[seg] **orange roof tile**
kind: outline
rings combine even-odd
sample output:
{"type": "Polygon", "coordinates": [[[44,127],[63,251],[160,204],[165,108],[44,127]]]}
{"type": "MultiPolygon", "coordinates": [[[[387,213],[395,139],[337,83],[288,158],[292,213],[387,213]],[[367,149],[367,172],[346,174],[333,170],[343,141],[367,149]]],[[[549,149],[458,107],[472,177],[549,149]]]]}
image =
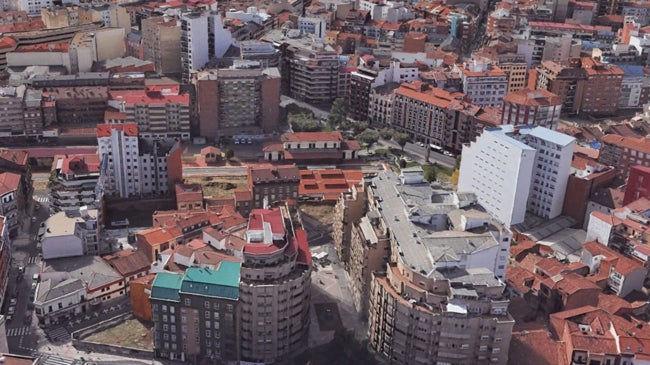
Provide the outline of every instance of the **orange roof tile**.
{"type": "Polygon", "coordinates": [[[123,124],[97,124],[97,137],[110,137],[113,129],[116,130],[123,130],[125,135],[129,136],[138,137],[138,128],[137,124],[133,123],[125,123],[123,124]]]}

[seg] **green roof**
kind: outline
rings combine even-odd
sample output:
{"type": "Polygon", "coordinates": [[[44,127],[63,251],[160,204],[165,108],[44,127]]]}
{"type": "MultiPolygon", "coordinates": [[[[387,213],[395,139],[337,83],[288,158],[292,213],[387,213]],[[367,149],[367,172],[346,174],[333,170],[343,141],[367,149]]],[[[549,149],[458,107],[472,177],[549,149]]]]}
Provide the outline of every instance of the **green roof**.
{"type": "Polygon", "coordinates": [[[181,290],[185,293],[189,293],[199,295],[225,298],[237,300],[239,296],[239,287],[241,263],[226,261],[222,261],[216,270],[193,267],[187,269],[182,283],[181,290]]]}
{"type": "Polygon", "coordinates": [[[164,300],[179,301],[179,291],[181,287],[183,276],[179,274],[166,272],[162,272],[157,274],[152,285],[152,288],[150,298],[164,300]]]}

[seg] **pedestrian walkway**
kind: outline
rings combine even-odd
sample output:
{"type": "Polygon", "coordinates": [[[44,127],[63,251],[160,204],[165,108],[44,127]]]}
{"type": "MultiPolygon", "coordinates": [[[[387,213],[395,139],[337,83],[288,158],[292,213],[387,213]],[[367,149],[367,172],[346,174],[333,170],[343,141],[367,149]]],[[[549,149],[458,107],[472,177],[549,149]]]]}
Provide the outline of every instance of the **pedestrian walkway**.
{"type": "Polygon", "coordinates": [[[27,264],[36,264],[38,261],[38,256],[31,256],[27,258],[26,261],[27,264]]]}
{"type": "Polygon", "coordinates": [[[22,327],[10,328],[6,330],[7,337],[16,337],[21,336],[28,335],[32,332],[29,326],[24,326],[22,327]]]}
{"type": "Polygon", "coordinates": [[[70,333],[63,327],[57,327],[50,330],[47,330],[47,336],[54,342],[66,341],[70,340],[70,333]]]}
{"type": "Polygon", "coordinates": [[[43,203],[44,204],[49,202],[49,197],[47,196],[36,196],[34,197],[39,203],[43,203]]]}

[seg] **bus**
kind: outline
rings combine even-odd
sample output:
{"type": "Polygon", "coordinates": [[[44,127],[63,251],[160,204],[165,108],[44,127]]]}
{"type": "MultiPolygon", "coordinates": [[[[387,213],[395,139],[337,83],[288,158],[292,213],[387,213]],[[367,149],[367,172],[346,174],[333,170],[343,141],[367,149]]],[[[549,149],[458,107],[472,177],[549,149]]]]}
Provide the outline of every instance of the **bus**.
{"type": "Polygon", "coordinates": [[[430,148],[431,150],[439,153],[443,153],[444,152],[443,148],[434,144],[430,144],[430,148]]]}

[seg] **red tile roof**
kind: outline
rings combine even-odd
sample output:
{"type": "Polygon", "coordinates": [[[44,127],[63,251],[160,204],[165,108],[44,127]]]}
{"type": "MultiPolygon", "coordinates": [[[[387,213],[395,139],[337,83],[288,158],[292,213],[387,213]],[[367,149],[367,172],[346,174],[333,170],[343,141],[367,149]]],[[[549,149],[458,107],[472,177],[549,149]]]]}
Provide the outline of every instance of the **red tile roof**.
{"type": "Polygon", "coordinates": [[[112,129],[119,130],[123,130],[125,134],[124,135],[138,137],[138,128],[137,124],[133,123],[126,123],[122,124],[97,124],[97,137],[110,137],[112,129]]]}
{"type": "Polygon", "coordinates": [[[127,277],[137,273],[148,271],[151,263],[144,252],[140,250],[124,250],[111,255],[104,256],[103,259],[121,275],[127,277]]]}
{"type": "Polygon", "coordinates": [[[263,231],[265,228],[265,224],[268,224],[273,234],[280,235],[284,235],[285,232],[284,223],[281,210],[276,208],[277,209],[256,209],[252,210],[249,216],[248,231],[263,231]]]}
{"type": "MultiPolygon", "coordinates": [[[[66,174],[75,174],[98,173],[101,167],[101,163],[98,155],[94,154],[80,154],[76,155],[59,156],[64,160],[62,160],[61,173],[66,174]]],[[[54,162],[57,163],[57,159],[55,156],[54,162]]]]}
{"type": "Polygon", "coordinates": [[[21,180],[21,175],[9,172],[0,173],[0,195],[3,195],[13,191],[16,191],[19,187],[21,180]]]}
{"type": "Polygon", "coordinates": [[[281,140],[284,142],[315,142],[342,141],[343,139],[341,132],[335,132],[306,132],[286,133],[281,136],[281,140]]]}
{"type": "Polygon", "coordinates": [[[547,330],[543,329],[540,330],[526,330],[518,332],[513,332],[509,351],[508,360],[510,364],[530,364],[534,362],[535,365],[568,365],[567,352],[564,343],[553,340],[547,330]]]}
{"type": "Polygon", "coordinates": [[[619,135],[613,134],[609,134],[602,137],[602,142],[625,148],[627,148],[645,153],[650,153],[650,138],[646,138],[642,137],[638,138],[630,137],[624,137],[619,135]]]}
{"type": "Polygon", "coordinates": [[[305,230],[301,229],[297,229],[295,232],[295,238],[297,242],[298,246],[298,252],[297,261],[305,264],[311,266],[312,262],[312,258],[308,243],[307,234],[305,230]]]}
{"type": "Polygon", "coordinates": [[[320,196],[325,200],[335,201],[339,198],[341,193],[349,189],[360,182],[363,178],[363,172],[360,170],[351,170],[329,169],[327,170],[300,170],[300,176],[299,195],[303,196],[316,195],[320,196]]]}
{"type": "Polygon", "coordinates": [[[6,149],[2,149],[0,152],[0,158],[15,164],[18,165],[25,166],[28,164],[28,160],[30,155],[26,150],[6,149]]]}

